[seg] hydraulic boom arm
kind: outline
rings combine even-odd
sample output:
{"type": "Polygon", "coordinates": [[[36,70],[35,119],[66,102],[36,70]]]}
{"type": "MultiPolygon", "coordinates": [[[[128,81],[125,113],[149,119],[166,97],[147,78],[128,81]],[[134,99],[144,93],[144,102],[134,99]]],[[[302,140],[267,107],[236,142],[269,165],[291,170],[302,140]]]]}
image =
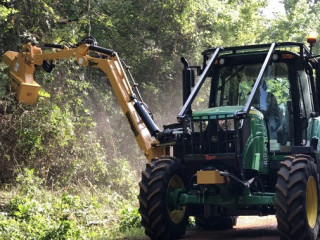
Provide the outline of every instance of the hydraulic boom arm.
{"type": "Polygon", "coordinates": [[[75,58],[78,64],[101,69],[107,76],[110,82],[116,97],[126,117],[135,136],[137,143],[149,161],[153,158],[166,154],[166,148],[158,146],[158,142],[154,137],[159,131],[157,127],[146,110],[142,101],[136,95],[133,90],[137,86],[131,86],[125,70],[121,61],[116,52],[97,46],[84,43],[69,48],[65,46],[53,44],[47,44],[44,46],[60,49],[59,51],[53,52],[42,52],[42,49],[30,43],[24,45],[19,52],[7,51],[3,57],[3,62],[9,66],[10,70],[10,76],[13,78],[12,85],[13,90],[17,92],[17,97],[20,102],[27,104],[35,104],[38,99],[38,92],[41,86],[35,82],[33,76],[36,65],[43,65],[45,69],[50,70],[50,61],[69,58],[75,58]]]}

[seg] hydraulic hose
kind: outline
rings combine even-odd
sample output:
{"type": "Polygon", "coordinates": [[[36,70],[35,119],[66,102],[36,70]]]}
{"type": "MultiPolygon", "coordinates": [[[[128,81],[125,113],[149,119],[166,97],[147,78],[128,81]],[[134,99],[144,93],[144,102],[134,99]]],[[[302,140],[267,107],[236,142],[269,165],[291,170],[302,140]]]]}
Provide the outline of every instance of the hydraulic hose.
{"type": "Polygon", "coordinates": [[[146,126],[147,128],[150,132],[151,136],[156,136],[156,134],[160,132],[159,128],[158,127],[153,120],[141,102],[137,101],[134,104],[134,106],[137,112],[146,126]]]}
{"type": "Polygon", "coordinates": [[[63,49],[64,47],[65,46],[58,44],[54,44],[46,43],[45,42],[44,47],[55,48],[63,49]]]}
{"type": "Polygon", "coordinates": [[[90,45],[89,48],[89,50],[105,54],[113,56],[115,55],[115,51],[110,49],[107,49],[102,47],[90,45]]]}

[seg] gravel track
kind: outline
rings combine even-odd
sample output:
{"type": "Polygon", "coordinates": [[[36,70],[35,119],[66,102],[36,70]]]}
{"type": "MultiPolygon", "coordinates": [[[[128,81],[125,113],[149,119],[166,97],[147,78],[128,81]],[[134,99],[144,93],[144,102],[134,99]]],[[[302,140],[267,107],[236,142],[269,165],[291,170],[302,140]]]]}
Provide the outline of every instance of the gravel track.
{"type": "Polygon", "coordinates": [[[246,240],[250,239],[269,240],[280,240],[277,230],[277,222],[275,216],[258,217],[256,216],[247,216],[245,217],[239,217],[236,225],[233,230],[221,231],[188,231],[185,236],[180,239],[187,240],[219,240],[221,239],[226,240],[246,240]]]}

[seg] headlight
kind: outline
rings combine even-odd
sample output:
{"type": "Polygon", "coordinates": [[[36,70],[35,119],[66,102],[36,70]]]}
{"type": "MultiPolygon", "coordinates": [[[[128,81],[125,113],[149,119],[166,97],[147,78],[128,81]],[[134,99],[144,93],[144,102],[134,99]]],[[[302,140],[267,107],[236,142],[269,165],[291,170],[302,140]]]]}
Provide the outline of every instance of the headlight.
{"type": "Polygon", "coordinates": [[[219,128],[223,130],[224,131],[228,130],[229,131],[234,131],[235,127],[234,126],[234,119],[225,119],[221,120],[218,120],[218,122],[219,128]]]}

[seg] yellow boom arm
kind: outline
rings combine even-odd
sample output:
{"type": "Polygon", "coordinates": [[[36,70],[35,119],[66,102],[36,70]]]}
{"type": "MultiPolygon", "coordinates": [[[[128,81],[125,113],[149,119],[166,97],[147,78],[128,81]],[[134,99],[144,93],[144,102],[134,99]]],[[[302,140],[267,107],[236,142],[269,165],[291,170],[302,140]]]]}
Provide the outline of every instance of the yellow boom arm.
{"type": "Polygon", "coordinates": [[[110,82],[116,97],[127,119],[134,134],[139,147],[143,150],[145,155],[150,162],[152,158],[167,154],[167,149],[158,145],[158,141],[153,136],[157,132],[157,128],[144,107],[142,102],[137,99],[133,91],[134,86],[131,86],[122,64],[116,52],[111,50],[84,43],[73,48],[69,48],[65,46],[48,44],[48,46],[62,49],[60,51],[50,52],[42,52],[41,48],[29,43],[23,46],[19,52],[7,51],[3,57],[3,62],[9,66],[10,70],[10,76],[13,78],[12,85],[13,90],[17,92],[17,97],[20,102],[27,104],[35,104],[38,99],[38,92],[41,86],[35,82],[33,76],[36,65],[42,65],[48,61],[69,58],[75,58],[78,64],[101,69],[107,76],[110,82]],[[87,55],[91,52],[93,56],[87,55]]]}

